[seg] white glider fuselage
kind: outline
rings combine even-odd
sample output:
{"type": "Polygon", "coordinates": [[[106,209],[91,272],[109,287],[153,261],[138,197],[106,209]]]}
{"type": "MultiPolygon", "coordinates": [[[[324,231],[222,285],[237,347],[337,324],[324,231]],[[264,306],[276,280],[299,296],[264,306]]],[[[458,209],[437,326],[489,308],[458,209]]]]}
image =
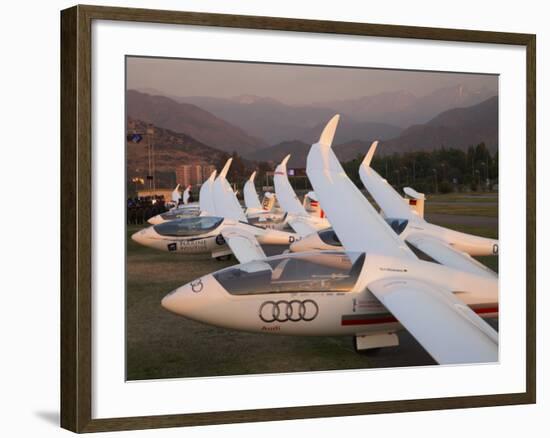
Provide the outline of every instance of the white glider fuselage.
{"type": "MultiPolygon", "coordinates": [[[[365,187],[380,207],[387,222],[394,220],[402,221],[407,219],[408,223],[405,229],[398,233],[403,240],[413,243],[413,239],[433,238],[471,256],[486,256],[498,254],[498,240],[481,237],[456,231],[429,223],[411,209],[395,189],[370,166],[371,161],[379,142],[374,142],[369,149],[359,169],[360,178],[365,187]]],[[[422,195],[408,187],[406,193],[418,197],[422,195]]]]}
{"type": "Polygon", "coordinates": [[[470,234],[461,232],[431,224],[423,220],[417,221],[410,221],[400,237],[405,240],[410,237],[419,232],[426,236],[431,236],[448,244],[457,250],[473,256],[481,256],[498,255],[498,240],[477,236],[470,234]]]}
{"type": "Polygon", "coordinates": [[[295,241],[295,234],[275,230],[271,230],[267,233],[259,233],[252,225],[229,219],[211,216],[198,216],[196,217],[179,219],[148,227],[133,234],[132,239],[142,245],[162,251],[190,254],[198,254],[211,253],[213,257],[229,255],[231,251],[225,241],[222,232],[228,227],[241,229],[245,232],[254,232],[259,243],[269,245],[287,245],[295,241]]]}
{"type": "Polygon", "coordinates": [[[402,329],[401,325],[369,290],[366,285],[381,279],[390,279],[395,282],[407,282],[411,278],[430,277],[430,282],[452,291],[459,299],[482,317],[493,317],[498,315],[498,282],[495,277],[469,274],[434,263],[381,256],[340,252],[286,254],[227,268],[200,278],[173,291],[162,300],[163,307],[172,312],[197,321],[226,328],[251,332],[289,335],[340,336],[338,335],[389,333],[402,329]]]}
{"type": "Polygon", "coordinates": [[[249,224],[266,229],[285,231],[293,233],[293,230],[289,226],[286,219],[288,215],[284,214],[275,214],[267,212],[265,214],[261,214],[247,215],[247,220],[249,224]]]}
{"type": "MultiPolygon", "coordinates": [[[[498,255],[498,240],[468,234],[431,224],[421,219],[410,221],[399,219],[387,218],[385,219],[399,236],[405,241],[412,236],[419,233],[423,236],[428,236],[445,243],[457,250],[473,256],[498,255]],[[395,226],[391,225],[393,221],[397,221],[395,226]]],[[[298,252],[317,250],[342,250],[342,247],[333,230],[327,230],[311,234],[292,244],[291,251],[298,252]]]]}

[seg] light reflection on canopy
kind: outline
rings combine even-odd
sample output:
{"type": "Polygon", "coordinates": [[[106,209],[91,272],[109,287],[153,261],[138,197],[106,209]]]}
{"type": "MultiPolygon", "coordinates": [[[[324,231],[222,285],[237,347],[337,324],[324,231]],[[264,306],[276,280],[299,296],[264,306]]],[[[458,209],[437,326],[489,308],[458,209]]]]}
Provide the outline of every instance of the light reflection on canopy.
{"type": "Polygon", "coordinates": [[[164,236],[185,237],[203,234],[215,229],[223,222],[223,218],[207,216],[197,217],[179,219],[159,224],[154,226],[154,230],[159,234],[164,236]]]}
{"type": "Polygon", "coordinates": [[[365,253],[327,252],[321,253],[297,253],[244,264],[229,268],[214,274],[215,279],[232,295],[245,295],[290,292],[348,292],[353,288],[363,267],[365,257],[365,253]]]}

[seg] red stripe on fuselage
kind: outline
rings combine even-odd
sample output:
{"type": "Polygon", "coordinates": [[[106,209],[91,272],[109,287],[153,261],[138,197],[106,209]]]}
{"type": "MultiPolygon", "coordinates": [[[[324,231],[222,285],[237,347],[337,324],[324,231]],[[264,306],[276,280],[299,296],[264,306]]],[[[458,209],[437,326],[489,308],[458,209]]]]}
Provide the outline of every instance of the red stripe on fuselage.
{"type": "MultiPolygon", "coordinates": [[[[392,323],[399,322],[396,318],[390,315],[386,317],[370,318],[356,319],[352,319],[346,320],[342,319],[341,324],[342,326],[361,325],[392,323]]],[[[472,309],[476,314],[481,315],[487,314],[498,313],[498,306],[494,307],[480,308],[472,309]]]]}

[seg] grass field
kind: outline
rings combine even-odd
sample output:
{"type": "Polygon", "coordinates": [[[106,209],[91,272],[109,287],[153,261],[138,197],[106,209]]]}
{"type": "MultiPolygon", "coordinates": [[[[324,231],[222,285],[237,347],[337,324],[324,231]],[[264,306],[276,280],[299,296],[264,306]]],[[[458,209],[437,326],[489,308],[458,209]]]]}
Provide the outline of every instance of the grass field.
{"type": "Polygon", "coordinates": [[[471,192],[466,194],[462,193],[436,194],[431,194],[426,197],[431,202],[448,202],[453,203],[466,202],[471,203],[475,202],[484,203],[498,203],[498,193],[492,192],[471,192]]]}
{"type": "MultiPolygon", "coordinates": [[[[126,350],[127,379],[131,380],[287,372],[344,369],[412,366],[434,364],[433,360],[417,342],[406,331],[399,334],[400,346],[359,355],[354,351],[352,337],[297,337],[254,334],[227,330],[195,322],[168,312],[159,305],[162,297],[175,288],[203,275],[235,263],[235,260],[220,262],[212,259],[208,256],[189,256],[161,252],[140,246],[129,238],[141,226],[127,226],[126,350]]],[[[460,205],[462,198],[439,198],[437,202],[448,202],[448,208],[470,218],[467,225],[449,225],[443,222],[437,224],[462,231],[489,237],[498,237],[498,227],[487,226],[483,218],[496,218],[496,209],[487,207],[484,203],[460,205]]],[[[498,271],[498,257],[484,257],[478,259],[493,270],[498,271]]]]}
{"type": "Polygon", "coordinates": [[[493,217],[498,216],[498,204],[487,204],[479,202],[473,205],[467,204],[454,203],[450,201],[447,203],[430,204],[427,200],[425,210],[425,214],[429,215],[434,213],[452,215],[484,216],[493,217]]]}

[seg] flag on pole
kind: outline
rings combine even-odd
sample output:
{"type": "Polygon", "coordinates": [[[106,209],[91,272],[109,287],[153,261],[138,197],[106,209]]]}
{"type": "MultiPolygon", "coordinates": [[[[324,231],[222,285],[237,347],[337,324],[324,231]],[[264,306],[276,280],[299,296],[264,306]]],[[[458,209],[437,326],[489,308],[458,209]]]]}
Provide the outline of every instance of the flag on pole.
{"type": "Polygon", "coordinates": [[[140,143],[143,138],[143,137],[141,134],[137,133],[127,134],[127,141],[135,143],[140,143]]]}

